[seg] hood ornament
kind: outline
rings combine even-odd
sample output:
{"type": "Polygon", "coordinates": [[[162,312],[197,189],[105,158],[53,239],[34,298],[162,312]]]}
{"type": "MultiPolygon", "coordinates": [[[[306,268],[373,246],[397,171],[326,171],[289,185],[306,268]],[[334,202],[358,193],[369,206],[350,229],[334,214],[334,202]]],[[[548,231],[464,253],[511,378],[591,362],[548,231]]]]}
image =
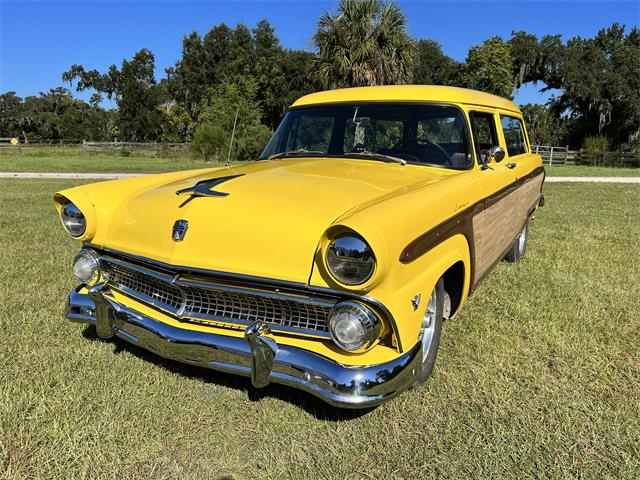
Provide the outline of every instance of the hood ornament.
{"type": "Polygon", "coordinates": [[[193,197],[222,197],[230,195],[225,192],[220,192],[212,190],[215,187],[225,182],[244,175],[245,174],[237,174],[239,175],[234,175],[205,180],[201,180],[191,187],[190,187],[176,191],[176,195],[189,194],[193,197]]]}
{"type": "Polygon", "coordinates": [[[176,221],[173,226],[172,235],[172,239],[177,242],[183,240],[185,236],[188,229],[188,221],[182,219],[176,221]]]}

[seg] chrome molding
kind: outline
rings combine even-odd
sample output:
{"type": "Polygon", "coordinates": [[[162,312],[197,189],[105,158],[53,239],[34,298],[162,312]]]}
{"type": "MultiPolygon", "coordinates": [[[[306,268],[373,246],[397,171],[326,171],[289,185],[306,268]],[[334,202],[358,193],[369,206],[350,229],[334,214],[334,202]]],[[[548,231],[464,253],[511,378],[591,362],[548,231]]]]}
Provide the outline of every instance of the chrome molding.
{"type": "Polygon", "coordinates": [[[327,358],[305,350],[277,343],[271,338],[264,335],[267,331],[263,323],[255,323],[245,330],[245,338],[234,337],[179,328],[153,319],[116,302],[110,295],[105,284],[97,284],[89,295],[74,291],[70,293],[67,308],[67,318],[99,325],[99,334],[105,338],[115,336],[169,359],[216,370],[251,377],[254,385],[263,386],[271,382],[292,386],[312,394],[332,405],[343,408],[363,408],[375,406],[393,397],[411,386],[419,374],[421,366],[421,346],[419,342],[407,352],[388,362],[376,365],[358,367],[342,365],[327,358]]]}

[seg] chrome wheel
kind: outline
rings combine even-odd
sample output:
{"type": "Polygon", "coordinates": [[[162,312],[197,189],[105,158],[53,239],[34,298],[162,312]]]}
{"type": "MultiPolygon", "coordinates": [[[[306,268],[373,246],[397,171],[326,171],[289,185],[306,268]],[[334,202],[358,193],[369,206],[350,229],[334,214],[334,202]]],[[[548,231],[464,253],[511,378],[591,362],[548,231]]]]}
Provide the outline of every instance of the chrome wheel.
{"type": "Polygon", "coordinates": [[[520,233],[517,240],[518,244],[518,252],[520,257],[522,257],[524,253],[525,248],[527,239],[527,226],[526,223],[523,229],[520,233]]]}
{"type": "Polygon", "coordinates": [[[420,328],[419,341],[421,342],[422,356],[420,369],[416,373],[416,379],[413,386],[418,386],[424,383],[431,374],[435,364],[442,327],[444,302],[443,300],[445,295],[443,278],[441,278],[436,284],[431,292],[422,318],[422,322],[420,328]]]}
{"type": "Polygon", "coordinates": [[[437,295],[436,288],[434,288],[431,293],[423,318],[421,329],[422,345],[422,360],[425,361],[432,347],[435,332],[437,309],[437,295]]]}
{"type": "Polygon", "coordinates": [[[527,247],[528,239],[528,221],[526,221],[522,229],[515,238],[511,247],[506,254],[504,258],[507,261],[512,262],[516,262],[521,260],[524,256],[527,247]]]}

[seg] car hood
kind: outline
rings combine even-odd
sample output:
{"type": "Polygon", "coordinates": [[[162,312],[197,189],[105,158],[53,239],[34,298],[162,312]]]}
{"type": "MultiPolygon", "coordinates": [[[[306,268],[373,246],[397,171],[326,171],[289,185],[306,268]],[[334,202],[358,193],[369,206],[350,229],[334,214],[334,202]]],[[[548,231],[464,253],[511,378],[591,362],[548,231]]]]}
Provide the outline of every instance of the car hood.
{"type": "Polygon", "coordinates": [[[337,219],[353,209],[395,192],[400,192],[414,184],[433,180],[443,173],[437,169],[361,160],[311,158],[262,161],[232,168],[191,172],[184,176],[132,193],[110,213],[107,228],[100,237],[103,246],[155,259],[169,264],[187,266],[302,282],[308,281],[319,240],[327,228],[337,219]],[[192,187],[198,182],[236,175],[211,189],[228,195],[193,197],[188,193],[177,195],[176,191],[192,187]],[[188,230],[180,242],[172,238],[173,227],[177,220],[188,221],[188,230]]]}

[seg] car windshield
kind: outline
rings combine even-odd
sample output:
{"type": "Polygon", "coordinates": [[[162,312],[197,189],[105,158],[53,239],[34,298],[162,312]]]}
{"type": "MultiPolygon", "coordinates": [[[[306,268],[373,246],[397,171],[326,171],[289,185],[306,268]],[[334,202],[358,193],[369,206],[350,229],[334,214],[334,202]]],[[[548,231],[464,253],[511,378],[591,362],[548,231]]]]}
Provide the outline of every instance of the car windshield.
{"type": "Polygon", "coordinates": [[[452,106],[421,104],[343,104],[337,105],[296,108],[289,111],[267,145],[260,158],[264,159],[294,156],[344,157],[386,161],[396,161],[403,160],[409,163],[460,169],[471,168],[472,162],[469,146],[467,123],[460,109],[452,106]]]}

